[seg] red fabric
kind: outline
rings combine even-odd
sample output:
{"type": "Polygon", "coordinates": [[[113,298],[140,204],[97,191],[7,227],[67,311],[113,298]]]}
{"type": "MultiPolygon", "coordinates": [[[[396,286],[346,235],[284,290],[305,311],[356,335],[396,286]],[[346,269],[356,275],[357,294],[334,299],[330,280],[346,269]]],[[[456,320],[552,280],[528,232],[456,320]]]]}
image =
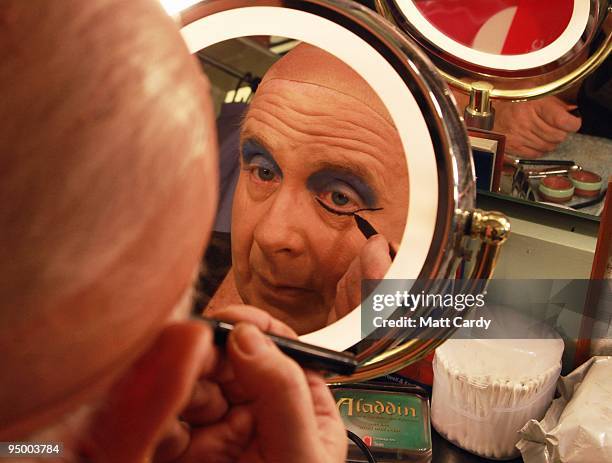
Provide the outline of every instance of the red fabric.
{"type": "Polygon", "coordinates": [[[543,47],[553,42],[563,31],[567,26],[572,15],[574,0],[415,0],[416,6],[427,19],[438,29],[446,35],[467,46],[471,46],[478,32],[491,17],[507,8],[518,7],[507,36],[502,53],[508,55],[526,53],[543,47]]]}
{"type": "Polygon", "coordinates": [[[477,33],[481,28],[492,16],[509,7],[517,6],[520,0],[416,0],[416,6],[421,12],[435,27],[446,35],[467,46],[471,46],[477,33]]]}
{"type": "Polygon", "coordinates": [[[574,0],[519,0],[518,8],[508,34],[502,53],[507,55],[522,54],[537,50],[551,43],[559,37],[568,25],[572,15],[574,0]]]}

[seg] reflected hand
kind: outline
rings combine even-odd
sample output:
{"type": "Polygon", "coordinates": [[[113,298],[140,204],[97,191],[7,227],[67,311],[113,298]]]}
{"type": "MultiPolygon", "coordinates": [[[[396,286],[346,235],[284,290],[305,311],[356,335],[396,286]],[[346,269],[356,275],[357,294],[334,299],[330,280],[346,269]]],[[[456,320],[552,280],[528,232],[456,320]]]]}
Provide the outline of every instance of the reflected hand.
{"type": "Polygon", "coordinates": [[[369,238],[363,247],[359,255],[354,259],[345,273],[339,281],[337,285],[336,297],[334,306],[331,311],[328,320],[328,325],[345,316],[362,302],[361,291],[362,280],[373,279],[383,279],[389,268],[392,262],[389,252],[389,243],[382,235],[378,234],[369,238]]]}
{"type": "Polygon", "coordinates": [[[568,134],[578,131],[581,125],[581,119],[569,113],[577,107],[565,103],[556,97],[551,96],[525,102],[514,103],[508,102],[498,102],[495,106],[496,113],[494,130],[506,134],[506,151],[511,154],[527,158],[537,158],[555,149],[559,144],[565,140],[568,134]]]}
{"type": "Polygon", "coordinates": [[[207,461],[216,462],[250,462],[257,463],[289,461],[299,463],[318,461],[341,463],[345,461],[348,443],[343,424],[326,383],[320,375],[310,371],[305,372],[294,361],[283,354],[261,331],[268,332],[287,337],[297,337],[291,329],[261,310],[246,306],[236,306],[216,312],[214,317],[231,322],[239,322],[228,340],[226,354],[214,376],[201,382],[205,389],[217,387],[227,401],[228,408],[224,416],[218,417],[216,400],[191,405],[183,416],[192,426],[190,447],[178,461],[184,463],[207,461]],[[216,417],[209,421],[208,416],[216,417]],[[213,407],[212,413],[207,409],[213,407]]]}

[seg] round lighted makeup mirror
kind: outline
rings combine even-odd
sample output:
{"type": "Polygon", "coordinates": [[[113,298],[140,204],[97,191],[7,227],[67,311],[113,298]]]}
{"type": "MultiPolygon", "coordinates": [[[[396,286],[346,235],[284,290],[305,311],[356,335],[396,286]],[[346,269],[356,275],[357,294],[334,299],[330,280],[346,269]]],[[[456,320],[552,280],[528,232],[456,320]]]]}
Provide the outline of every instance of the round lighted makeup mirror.
{"type": "Polygon", "coordinates": [[[557,0],[543,1],[501,0],[492,1],[482,0],[376,0],[377,10],[396,24],[423,47],[450,85],[465,93],[471,94],[470,111],[466,110],[467,125],[490,129],[493,121],[483,122],[490,115],[489,98],[516,101],[526,100],[560,92],[586,76],[603,63],[612,48],[610,33],[603,27],[611,6],[608,0],[557,0]]]}
{"type": "MultiPolygon", "coordinates": [[[[405,155],[405,168],[408,173],[407,192],[407,214],[397,253],[384,279],[425,280],[442,291],[459,264],[470,254],[477,254],[470,277],[474,281],[490,278],[500,246],[507,236],[509,225],[503,216],[474,209],[475,189],[473,168],[465,129],[455,111],[448,89],[431,64],[412,43],[379,16],[355,3],[343,0],[278,1],[274,0],[214,0],[199,2],[165,2],[167,9],[180,23],[183,36],[191,53],[197,53],[221,42],[242,37],[275,36],[291,38],[322,50],[340,60],[367,82],[383,104],[395,128],[405,155]],[[479,243],[476,249],[470,246],[475,240],[479,243]]],[[[364,380],[394,371],[423,357],[452,334],[455,328],[432,328],[436,333],[421,329],[418,337],[414,330],[403,328],[378,336],[371,332],[364,332],[361,322],[361,311],[358,307],[329,325],[301,336],[303,341],[336,350],[345,350],[361,344],[357,358],[361,365],[352,377],[333,377],[328,380],[334,383],[364,380]]],[[[260,111],[259,119],[265,119],[266,113],[260,111]]],[[[258,88],[253,101],[261,97],[258,88]]]]}

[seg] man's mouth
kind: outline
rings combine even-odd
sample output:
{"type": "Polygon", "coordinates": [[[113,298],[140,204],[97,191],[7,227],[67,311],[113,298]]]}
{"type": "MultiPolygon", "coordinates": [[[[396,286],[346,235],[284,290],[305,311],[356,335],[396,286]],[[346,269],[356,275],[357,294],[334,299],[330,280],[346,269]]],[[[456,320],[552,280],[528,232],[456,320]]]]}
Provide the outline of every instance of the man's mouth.
{"type": "Polygon", "coordinates": [[[303,297],[307,294],[314,291],[303,285],[297,285],[291,282],[275,279],[261,274],[257,272],[252,272],[260,286],[275,294],[290,297],[303,297]]]}

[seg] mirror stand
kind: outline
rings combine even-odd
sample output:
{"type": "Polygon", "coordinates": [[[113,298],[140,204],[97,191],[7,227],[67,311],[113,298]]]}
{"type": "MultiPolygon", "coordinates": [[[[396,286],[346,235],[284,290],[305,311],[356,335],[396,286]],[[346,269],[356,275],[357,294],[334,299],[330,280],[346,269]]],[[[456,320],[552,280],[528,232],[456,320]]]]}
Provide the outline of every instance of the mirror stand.
{"type": "Polygon", "coordinates": [[[487,279],[491,277],[502,245],[508,237],[510,232],[510,223],[507,217],[499,212],[476,209],[471,212],[470,228],[469,233],[470,237],[479,239],[482,243],[476,260],[479,264],[473,270],[469,278],[477,280],[487,279]]]}
{"type": "Polygon", "coordinates": [[[469,102],[464,111],[464,120],[467,127],[488,130],[492,130],[494,125],[495,112],[490,99],[491,93],[493,86],[490,82],[478,81],[471,84],[470,97],[469,102]]]}

